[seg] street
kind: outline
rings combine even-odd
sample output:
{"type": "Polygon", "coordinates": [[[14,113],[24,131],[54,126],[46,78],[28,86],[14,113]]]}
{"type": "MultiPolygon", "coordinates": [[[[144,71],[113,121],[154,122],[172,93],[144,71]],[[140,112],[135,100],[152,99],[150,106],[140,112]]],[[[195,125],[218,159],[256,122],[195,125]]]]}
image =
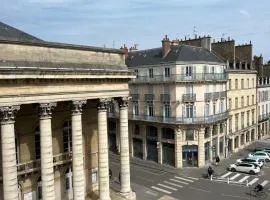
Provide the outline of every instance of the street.
{"type": "MultiPolygon", "coordinates": [[[[234,163],[236,159],[247,155],[253,147],[249,147],[240,151],[229,158],[222,160],[218,166],[213,166],[217,176],[212,179],[206,178],[207,167],[199,169],[200,168],[189,168],[175,169],[171,167],[162,166],[155,163],[149,163],[149,162],[134,158],[131,159],[131,184],[134,191],[136,192],[138,200],[143,200],[147,199],[151,200],[158,199],[169,199],[186,200],[202,199],[213,200],[236,200],[245,199],[250,200],[256,198],[248,194],[251,189],[255,187],[257,183],[262,184],[270,197],[270,163],[266,163],[258,175],[252,175],[236,172],[231,172],[226,169],[228,165],[234,163]]],[[[120,184],[118,179],[119,173],[119,159],[117,155],[111,153],[110,158],[110,167],[113,173],[111,183],[111,187],[116,190],[120,190],[120,184]]]]}

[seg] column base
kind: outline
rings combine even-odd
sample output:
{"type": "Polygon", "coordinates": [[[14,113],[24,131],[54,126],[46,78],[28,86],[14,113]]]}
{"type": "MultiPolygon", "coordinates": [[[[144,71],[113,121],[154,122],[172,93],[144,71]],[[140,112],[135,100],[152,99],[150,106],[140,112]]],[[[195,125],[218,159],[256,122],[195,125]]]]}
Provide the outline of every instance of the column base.
{"type": "Polygon", "coordinates": [[[119,193],[122,199],[132,200],[136,200],[136,193],[132,191],[131,191],[127,193],[123,193],[121,192],[119,193]]]}

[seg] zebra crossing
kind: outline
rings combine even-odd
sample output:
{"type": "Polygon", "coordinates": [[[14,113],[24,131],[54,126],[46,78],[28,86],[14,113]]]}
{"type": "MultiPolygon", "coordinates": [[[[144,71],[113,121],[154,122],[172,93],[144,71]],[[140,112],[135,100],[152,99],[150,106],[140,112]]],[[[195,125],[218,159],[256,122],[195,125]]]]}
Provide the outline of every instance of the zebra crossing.
{"type": "Polygon", "coordinates": [[[167,194],[170,194],[177,191],[182,188],[200,179],[192,177],[187,177],[173,176],[163,181],[158,183],[155,185],[151,186],[151,187],[153,190],[167,194]]]}
{"type": "Polygon", "coordinates": [[[247,183],[249,187],[250,186],[260,183],[263,186],[268,186],[266,187],[270,188],[269,180],[264,180],[259,177],[245,174],[241,173],[233,172],[229,171],[218,177],[217,177],[216,181],[217,180],[225,179],[223,180],[229,179],[229,181],[233,181],[235,183],[240,183],[238,184],[247,183]]]}

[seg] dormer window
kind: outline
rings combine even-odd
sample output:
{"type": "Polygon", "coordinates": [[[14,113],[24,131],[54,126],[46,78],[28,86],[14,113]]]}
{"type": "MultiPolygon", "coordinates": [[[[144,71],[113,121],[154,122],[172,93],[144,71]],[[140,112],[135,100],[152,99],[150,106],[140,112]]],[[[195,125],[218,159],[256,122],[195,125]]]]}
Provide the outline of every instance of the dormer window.
{"type": "Polygon", "coordinates": [[[165,77],[170,77],[171,71],[170,73],[170,68],[167,68],[166,66],[165,71],[165,77]]]}
{"type": "Polygon", "coordinates": [[[149,70],[149,78],[153,78],[153,69],[151,67],[149,70]]]}

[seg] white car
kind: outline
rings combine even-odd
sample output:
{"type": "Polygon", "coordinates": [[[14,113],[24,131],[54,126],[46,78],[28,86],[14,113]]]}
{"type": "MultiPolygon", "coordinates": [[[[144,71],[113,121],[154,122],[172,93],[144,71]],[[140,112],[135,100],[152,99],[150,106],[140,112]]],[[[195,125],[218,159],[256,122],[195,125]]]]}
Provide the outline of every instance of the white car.
{"type": "Polygon", "coordinates": [[[236,162],[239,163],[250,163],[258,165],[261,169],[262,168],[264,164],[264,162],[260,161],[262,160],[256,157],[244,157],[246,158],[239,159],[238,158],[236,162]]]}
{"type": "Polygon", "coordinates": [[[263,151],[258,151],[252,154],[247,155],[250,157],[254,157],[265,160],[265,162],[269,162],[270,160],[269,154],[263,151]]]}
{"type": "Polygon", "coordinates": [[[256,174],[260,172],[260,167],[255,164],[247,163],[234,163],[236,164],[232,164],[229,166],[229,170],[233,172],[239,171],[237,172],[243,172],[251,174],[256,174]]]}

